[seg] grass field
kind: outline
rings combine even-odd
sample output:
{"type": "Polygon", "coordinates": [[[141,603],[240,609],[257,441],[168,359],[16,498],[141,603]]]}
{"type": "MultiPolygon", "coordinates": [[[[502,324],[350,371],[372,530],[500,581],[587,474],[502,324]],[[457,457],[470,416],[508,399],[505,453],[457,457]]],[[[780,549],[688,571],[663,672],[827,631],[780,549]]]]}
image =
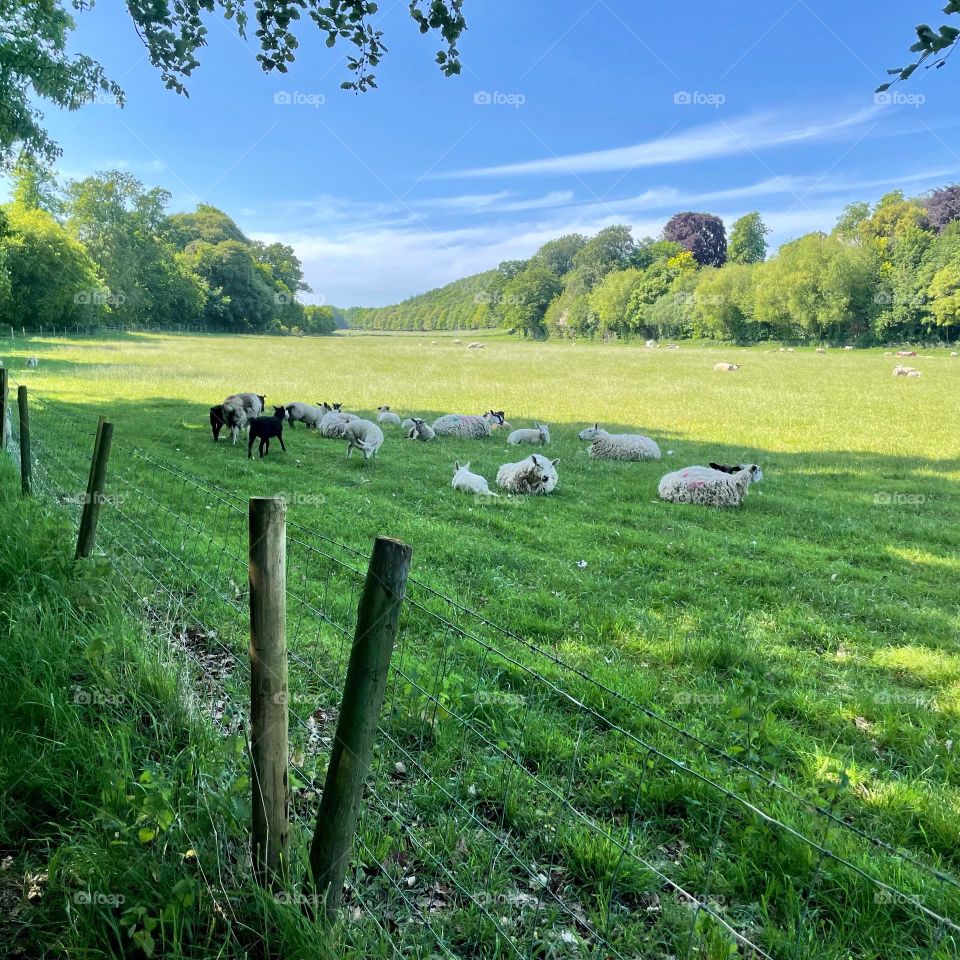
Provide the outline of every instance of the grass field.
{"type": "MultiPolygon", "coordinates": [[[[317,340],[132,335],[114,340],[34,340],[2,353],[15,378],[54,406],[36,410],[34,432],[52,450],[77,430],[72,415],[108,415],[119,437],[237,495],[287,495],[292,519],[365,553],[377,533],[412,543],[416,578],[511,629],[608,687],[779,778],[852,825],[955,877],[960,870],[960,774],[954,742],[960,729],[960,432],[957,428],[960,364],[942,349],[908,362],[924,371],[920,380],[895,379],[883,353],[686,346],[676,352],[617,345],[517,343],[489,337],[484,351],[468,351],[448,338],[351,336],[317,340]],[[390,429],[377,461],[344,460],[344,445],[300,428],[284,431],[289,453],[249,462],[244,448],[211,442],[206,409],[236,390],[266,393],[268,403],[329,400],[368,414],[384,402],[404,416],[504,409],[513,426],[549,422],[561,485],[551,497],[478,501],[449,489],[455,459],[492,479],[499,464],[526,455],[497,436],[484,441],[405,442],[390,429]],[[711,461],[760,463],[766,476],[739,511],[715,511],[657,501],[657,479],[669,469],[711,461]],[[661,463],[593,462],[576,433],[592,422],[651,435],[666,453],[661,463]],[[744,364],[736,375],[712,372],[721,358],[744,364]],[[39,369],[24,371],[22,359],[39,355],[39,369]]],[[[757,824],[698,792],[651,776],[612,734],[571,729],[563,709],[543,702],[521,738],[525,764],[561,782],[572,750],[588,756],[574,788],[595,816],[616,822],[633,792],[652,789],[642,831],[645,848],[697,891],[710,876],[710,893],[734,925],[780,956],[955,958],[956,934],[930,939],[903,904],[892,904],[797,846],[765,847],[757,824]]],[[[549,844],[536,836],[541,800],[523,793],[493,806],[528,855],[543,860],[560,845],[568,892],[599,926],[610,853],[571,832],[549,844]]],[[[925,880],[900,861],[830,835],[852,860],[955,920],[960,916],[957,887],[925,880]]],[[[624,919],[615,940],[624,956],[682,955],[682,924],[666,909],[660,924],[624,919]]],[[[497,765],[466,758],[457,734],[433,730],[432,762],[459,765],[458,780],[496,780],[497,765]]],[[[518,690],[508,671],[484,679],[481,666],[465,657],[443,691],[456,708],[477,682],[518,690]]],[[[639,873],[616,898],[627,913],[658,887],[639,873]]],[[[416,800],[436,816],[438,835],[452,825],[435,795],[416,800]]],[[[703,957],[734,956],[736,946],[702,936],[703,957]]],[[[200,522],[208,505],[178,498],[174,509],[200,522]]],[[[772,813],[800,827],[805,811],[786,805],[772,813]]],[[[750,793],[737,771],[716,769],[733,790],[750,793]]],[[[143,474],[158,500],[171,495],[165,479],[143,474]]],[[[807,819],[805,832],[826,840],[823,826],[807,819]]],[[[419,649],[427,665],[435,663],[425,634],[419,649]]],[[[650,735],[643,717],[617,716],[650,735]]]]}

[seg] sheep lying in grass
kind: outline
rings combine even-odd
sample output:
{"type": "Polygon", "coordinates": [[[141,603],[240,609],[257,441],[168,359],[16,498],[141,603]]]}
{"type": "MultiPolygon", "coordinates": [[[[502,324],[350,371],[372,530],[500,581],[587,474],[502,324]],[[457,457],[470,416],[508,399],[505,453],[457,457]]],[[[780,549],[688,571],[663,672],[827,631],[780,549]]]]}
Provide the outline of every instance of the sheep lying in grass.
{"type": "Polygon", "coordinates": [[[249,422],[262,414],[265,407],[265,395],[258,395],[251,393],[233,394],[225,399],[222,405],[225,423],[230,429],[232,442],[235,446],[240,430],[248,428],[249,422]]]}
{"type": "Polygon", "coordinates": [[[221,431],[226,424],[223,405],[219,405],[211,406],[209,410],[209,421],[211,426],[214,442],[218,442],[219,436],[221,431]]]}
{"type": "Polygon", "coordinates": [[[912,350],[898,350],[895,355],[899,357],[917,357],[917,352],[912,350]]]}
{"type": "Polygon", "coordinates": [[[733,507],[740,506],[751,484],[762,479],[762,472],[756,464],[743,465],[735,472],[726,472],[731,468],[717,469],[712,467],[693,466],[664,475],[659,484],[658,494],[661,499],[676,503],[689,503],[717,507],[733,507]]]}
{"type": "Polygon", "coordinates": [[[411,427],[407,434],[407,439],[419,440],[425,442],[435,439],[436,434],[432,427],[420,418],[413,418],[411,427]]]}
{"type": "Polygon", "coordinates": [[[893,377],[921,377],[921,371],[911,367],[903,365],[897,365],[893,371],[893,377]]]}
{"type": "Polygon", "coordinates": [[[486,349],[486,344],[479,342],[474,342],[469,344],[468,345],[468,349],[486,349]]]}
{"type": "Polygon", "coordinates": [[[512,493],[539,495],[548,494],[556,488],[558,481],[557,466],[560,459],[550,460],[542,455],[534,454],[522,461],[501,465],[496,476],[496,483],[500,488],[512,493]]]}
{"type": "Polygon", "coordinates": [[[532,429],[518,429],[510,433],[507,439],[508,444],[514,445],[518,445],[522,443],[529,443],[541,445],[548,445],[550,441],[549,425],[536,423],[532,429]]]}
{"type": "Polygon", "coordinates": [[[498,496],[490,491],[487,480],[483,477],[470,471],[470,462],[461,465],[457,460],[455,464],[455,470],[451,484],[452,488],[456,490],[477,495],[498,496]]]}
{"type": "Polygon", "coordinates": [[[410,437],[410,431],[414,425],[414,418],[404,418],[401,423],[401,428],[403,431],[405,436],[410,437]]]}
{"type": "Polygon", "coordinates": [[[348,441],[347,452],[347,458],[351,458],[354,449],[360,450],[366,460],[375,457],[384,440],[384,435],[380,427],[371,421],[362,419],[354,419],[346,424],[342,437],[348,441]]]}
{"type": "Polygon", "coordinates": [[[282,406],[274,406],[274,416],[258,416],[249,421],[248,444],[248,459],[252,459],[252,448],[255,440],[259,440],[259,455],[261,459],[269,452],[270,439],[278,438],[282,449],[286,453],[286,448],[282,437],[283,423],[287,413],[286,408],[282,406]]]}
{"type": "Polygon", "coordinates": [[[612,434],[601,428],[597,422],[593,427],[588,427],[579,433],[579,439],[583,441],[592,441],[589,454],[592,458],[633,461],[661,459],[661,450],[655,441],[648,437],[637,434],[612,434]]]}
{"type": "Polygon", "coordinates": [[[320,404],[319,408],[323,411],[324,415],[320,423],[319,430],[321,436],[327,438],[341,439],[344,435],[344,430],[349,423],[359,419],[356,415],[343,412],[340,404],[331,405],[325,402],[320,404]]]}
{"type": "Polygon", "coordinates": [[[816,347],[815,353],[820,354],[826,354],[826,349],[822,347],[818,347],[817,349],[816,347]]]}
{"type": "Polygon", "coordinates": [[[37,356],[32,356],[26,359],[26,368],[35,368],[38,366],[39,360],[37,356]]]}
{"type": "Polygon", "coordinates": [[[479,439],[489,436],[495,424],[499,426],[505,423],[502,412],[490,411],[481,416],[475,416],[452,414],[442,416],[435,421],[432,427],[437,436],[450,436],[471,439],[479,439]]]}
{"type": "Polygon", "coordinates": [[[725,362],[719,362],[714,365],[714,372],[734,372],[740,370],[740,364],[725,362]]]}
{"type": "Polygon", "coordinates": [[[392,425],[401,426],[401,418],[396,413],[392,412],[388,405],[383,405],[378,408],[378,412],[377,421],[381,423],[386,423],[392,425]]]}
{"type": "Polygon", "coordinates": [[[308,429],[313,428],[318,429],[325,413],[322,407],[309,404],[302,402],[295,402],[286,406],[287,418],[292,426],[296,422],[303,422],[308,429]]]}

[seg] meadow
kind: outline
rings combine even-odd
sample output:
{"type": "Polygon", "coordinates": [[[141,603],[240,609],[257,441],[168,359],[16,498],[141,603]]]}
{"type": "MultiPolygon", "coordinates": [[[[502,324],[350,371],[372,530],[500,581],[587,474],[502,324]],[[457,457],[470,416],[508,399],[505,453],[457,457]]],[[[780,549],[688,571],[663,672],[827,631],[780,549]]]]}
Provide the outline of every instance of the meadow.
{"type": "MultiPolygon", "coordinates": [[[[445,336],[350,336],[310,339],[132,334],[114,339],[37,339],[0,350],[14,377],[35,393],[34,430],[43,450],[59,451],[82,477],[90,427],[101,413],[115,424],[116,437],[234,497],[283,494],[293,522],[364,554],[377,534],[399,537],[414,546],[414,577],[602,686],[751,765],[885,846],[882,850],[811,818],[802,803],[757,804],[943,916],[960,919],[960,784],[955,743],[960,726],[960,495],[960,362],[938,348],[908,362],[924,371],[920,380],[893,379],[894,360],[879,350],[827,351],[687,344],[675,351],[611,344],[519,342],[485,335],[486,350],[470,351],[445,336]],[[264,393],[270,403],[331,401],[370,416],[384,402],[403,416],[504,409],[514,427],[548,422],[561,483],[550,497],[475,499],[449,489],[455,459],[492,480],[499,464],[527,455],[498,434],[484,441],[406,442],[394,427],[375,461],[345,460],[344,444],[295,427],[265,460],[247,460],[245,444],[212,443],[206,409],[237,390],[264,393]],[[659,502],[656,482],[667,470],[710,461],[759,463],[765,475],[739,510],[719,511],[659,502]],[[665,451],[661,463],[594,462],[576,433],[596,421],[609,430],[646,433],[665,451]],[[941,871],[949,880],[931,881],[898,853],[941,871]],[[713,363],[730,359],[743,365],[737,374],[714,374],[713,363]],[[41,358],[37,370],[22,369],[27,355],[41,358]]],[[[772,841],[762,825],[688,782],[678,783],[623,743],[622,729],[680,753],[676,735],[610,698],[603,705],[620,729],[597,729],[546,696],[534,702],[514,671],[455,654],[456,669],[433,669],[448,656],[424,629],[406,655],[428,698],[456,716],[478,709],[477,688],[498,689],[498,735],[520,762],[548,784],[564,782],[583,808],[637,842],[665,872],[708,896],[732,925],[779,956],[956,957],[956,934],[941,926],[935,938],[905,904],[877,898],[872,887],[796,843],[772,841]]],[[[490,794],[470,809],[511,834],[522,854],[563,871],[563,898],[587,916],[574,941],[590,956],[588,930],[604,929],[618,956],[682,955],[686,932],[677,903],[651,906],[657,877],[616,867],[616,851],[562,820],[549,838],[539,832],[561,808],[521,786],[493,802],[502,766],[465,750],[462,732],[430,721],[425,744],[422,712],[414,711],[394,728],[399,741],[426,751],[430,770],[451,769],[451,782],[490,794]]],[[[198,524],[215,523],[209,504],[145,461],[137,476],[157,501],[198,524]]],[[[406,799],[431,825],[438,851],[457,825],[440,792],[425,788],[406,799]]],[[[711,776],[739,795],[758,798],[760,787],[734,765],[710,763],[711,776]]],[[[458,878],[485,871],[497,887],[488,837],[463,852],[458,878]]],[[[435,921],[476,944],[497,933],[471,927],[452,909],[435,921]]],[[[702,957],[737,956],[737,944],[698,929],[702,957]]],[[[383,852],[398,838],[367,824],[366,849],[383,852]]],[[[537,927],[536,915],[509,919],[519,938],[537,927]]],[[[535,955],[565,955],[562,940],[541,945],[535,955]]],[[[503,880],[504,903],[517,892],[503,880]]]]}

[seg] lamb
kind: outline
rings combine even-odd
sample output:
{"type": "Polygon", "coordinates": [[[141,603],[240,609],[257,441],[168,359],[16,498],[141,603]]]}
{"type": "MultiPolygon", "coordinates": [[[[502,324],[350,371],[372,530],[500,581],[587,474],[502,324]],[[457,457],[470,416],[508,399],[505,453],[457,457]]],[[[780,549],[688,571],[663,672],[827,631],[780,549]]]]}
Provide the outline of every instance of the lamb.
{"type": "Polygon", "coordinates": [[[500,424],[504,422],[502,414],[491,411],[481,416],[475,416],[452,414],[442,416],[435,421],[432,427],[436,435],[460,437],[470,439],[479,439],[489,436],[494,423],[500,424]]]}
{"type": "Polygon", "coordinates": [[[384,441],[384,435],[379,426],[371,421],[362,419],[354,419],[346,424],[342,437],[348,441],[347,458],[352,457],[353,450],[357,449],[362,452],[365,459],[373,458],[384,441]]]}
{"type": "Polygon", "coordinates": [[[507,439],[508,444],[514,445],[518,445],[522,443],[530,443],[542,445],[548,445],[550,441],[549,427],[545,424],[534,423],[534,429],[519,429],[510,433],[507,439]]]}
{"type": "Polygon", "coordinates": [[[762,472],[756,464],[744,465],[734,473],[700,466],[690,467],[664,475],[659,484],[658,494],[661,499],[676,503],[689,503],[717,507],[735,507],[741,505],[751,483],[762,480],[762,472]]]}
{"type": "Polygon", "coordinates": [[[557,466],[560,459],[550,460],[542,455],[534,454],[522,461],[502,465],[497,472],[496,482],[499,487],[512,493],[539,495],[548,494],[556,488],[558,481],[557,466]]]}
{"type": "Polygon", "coordinates": [[[921,376],[921,372],[914,368],[903,365],[897,365],[893,371],[893,377],[917,377],[921,376]]]}
{"type": "Polygon", "coordinates": [[[714,372],[734,372],[739,370],[741,365],[740,364],[725,362],[719,362],[714,365],[714,372]]]}
{"type": "Polygon", "coordinates": [[[494,411],[492,409],[483,415],[491,424],[491,432],[503,430],[512,430],[512,425],[505,420],[505,410],[494,411]]]}
{"type": "Polygon", "coordinates": [[[226,424],[223,405],[210,406],[209,413],[209,419],[212,431],[214,442],[218,442],[219,436],[221,431],[226,424]]]}
{"type": "Polygon", "coordinates": [[[455,464],[455,470],[451,484],[452,488],[456,490],[477,495],[483,495],[495,497],[499,495],[491,492],[485,478],[470,471],[470,462],[461,465],[458,460],[455,464]]]}
{"type": "Polygon", "coordinates": [[[612,434],[601,428],[596,422],[593,427],[588,427],[579,433],[579,439],[592,441],[589,454],[592,458],[633,461],[661,459],[661,451],[657,443],[649,437],[637,434],[612,434]]]}
{"type": "Polygon", "coordinates": [[[319,407],[324,414],[319,427],[319,431],[322,437],[339,439],[343,438],[345,428],[349,423],[359,419],[356,415],[343,412],[340,404],[331,405],[324,402],[319,407]]]}
{"type": "Polygon", "coordinates": [[[413,418],[413,425],[407,434],[408,439],[413,439],[425,442],[435,439],[436,434],[432,427],[420,418],[413,418]]]}
{"type": "Polygon", "coordinates": [[[39,360],[36,356],[32,356],[26,359],[26,368],[35,368],[38,366],[39,360]]]}
{"type": "Polygon", "coordinates": [[[235,446],[240,430],[247,428],[251,420],[261,415],[265,407],[265,395],[258,395],[251,393],[243,393],[229,396],[222,402],[225,424],[230,428],[232,442],[235,446]]]}
{"type": "Polygon", "coordinates": [[[261,459],[269,452],[269,445],[272,438],[278,438],[282,449],[286,453],[286,448],[282,437],[283,422],[286,417],[287,411],[284,406],[274,406],[274,416],[257,416],[249,422],[248,443],[248,459],[252,459],[252,448],[255,440],[259,438],[259,455],[261,459]]]}
{"type": "Polygon", "coordinates": [[[393,425],[401,425],[401,418],[395,413],[391,411],[389,406],[384,405],[378,408],[378,413],[377,420],[381,423],[387,423],[393,425]]]}
{"type": "Polygon", "coordinates": [[[414,425],[414,418],[404,418],[401,423],[401,427],[405,435],[409,437],[410,431],[414,425]]]}
{"type": "Polygon", "coordinates": [[[295,402],[286,406],[287,418],[292,426],[296,422],[303,422],[307,428],[319,429],[320,424],[326,412],[322,407],[302,402],[295,402]]]}

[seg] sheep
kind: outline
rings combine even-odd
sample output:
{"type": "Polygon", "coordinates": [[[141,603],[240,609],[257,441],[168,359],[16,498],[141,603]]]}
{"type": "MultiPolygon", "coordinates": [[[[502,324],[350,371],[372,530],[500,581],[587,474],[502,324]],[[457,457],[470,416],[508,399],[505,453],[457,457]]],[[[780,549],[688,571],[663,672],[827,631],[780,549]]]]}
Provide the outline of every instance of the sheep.
{"type": "Polygon", "coordinates": [[[893,371],[893,377],[918,377],[922,374],[920,371],[908,366],[902,365],[897,365],[893,371]]]}
{"type": "Polygon", "coordinates": [[[251,393],[243,393],[229,396],[222,402],[225,424],[230,428],[232,442],[235,446],[240,430],[247,428],[251,420],[261,415],[265,407],[265,395],[258,395],[251,393]]]}
{"type": "Polygon", "coordinates": [[[583,441],[592,440],[589,452],[590,458],[635,461],[661,459],[661,451],[657,443],[649,437],[637,434],[612,434],[601,428],[597,422],[593,427],[589,427],[579,432],[579,439],[583,441]]]}
{"type": "Polygon", "coordinates": [[[456,460],[454,475],[451,483],[452,489],[477,495],[483,495],[495,497],[499,495],[490,491],[487,480],[483,477],[470,471],[470,461],[462,465],[456,460]]]}
{"type": "Polygon", "coordinates": [[[389,406],[384,405],[378,408],[378,412],[377,421],[381,423],[386,423],[397,426],[401,425],[401,418],[395,413],[391,411],[389,406]]]}
{"type": "Polygon", "coordinates": [[[762,472],[756,464],[743,465],[735,473],[699,466],[690,467],[664,475],[659,484],[658,493],[660,499],[676,503],[688,503],[718,507],[733,507],[740,506],[751,484],[762,479],[762,472]]]}
{"type": "Polygon", "coordinates": [[[384,440],[384,435],[379,426],[371,421],[362,419],[355,419],[346,424],[342,437],[348,441],[347,452],[347,458],[352,457],[353,449],[358,449],[363,453],[364,459],[369,459],[375,456],[384,440]]]}
{"type": "Polygon", "coordinates": [[[435,421],[432,428],[437,436],[451,436],[472,439],[480,439],[490,435],[493,423],[500,424],[504,422],[501,414],[491,411],[481,416],[475,416],[452,414],[442,416],[435,421]]]}
{"type": "Polygon", "coordinates": [[[433,428],[420,418],[413,418],[413,425],[407,434],[408,439],[413,439],[425,442],[435,439],[436,434],[433,428]]]}
{"type": "Polygon", "coordinates": [[[655,340],[649,338],[645,343],[646,349],[655,349],[657,344],[655,340]]]}
{"type": "Polygon", "coordinates": [[[899,357],[916,357],[918,352],[910,350],[898,350],[895,355],[899,357]]]}
{"type": "Polygon", "coordinates": [[[26,359],[26,368],[35,368],[38,366],[39,360],[37,356],[32,356],[26,359]]]}
{"type": "Polygon", "coordinates": [[[405,436],[409,437],[415,422],[414,418],[404,418],[401,423],[401,427],[405,435],[405,436]]]}
{"type": "Polygon", "coordinates": [[[307,428],[319,429],[320,424],[326,412],[322,407],[302,402],[294,402],[286,406],[287,418],[292,427],[295,422],[303,422],[307,428]]]}
{"type": "Polygon", "coordinates": [[[725,362],[719,362],[714,365],[714,372],[734,372],[739,370],[741,365],[740,364],[725,362]]]}
{"type": "Polygon", "coordinates": [[[921,371],[914,369],[907,372],[907,377],[912,378],[918,378],[922,376],[921,371]]]}
{"type": "Polygon", "coordinates": [[[482,416],[489,421],[491,425],[491,432],[506,430],[512,430],[512,425],[505,420],[505,411],[501,410],[495,411],[491,409],[482,416]]]}
{"type": "Polygon", "coordinates": [[[219,436],[221,431],[226,424],[223,405],[219,405],[211,406],[209,410],[209,421],[211,426],[214,442],[218,442],[219,436]]]}
{"type": "Polygon", "coordinates": [[[960,354],[956,351],[951,351],[950,356],[952,358],[957,358],[960,354]]]}
{"type": "Polygon", "coordinates": [[[343,438],[346,426],[351,422],[360,419],[355,415],[343,412],[340,404],[331,405],[325,402],[320,404],[319,408],[324,414],[319,427],[321,437],[339,439],[343,438]]]}
{"type": "Polygon", "coordinates": [[[550,443],[549,427],[544,424],[535,423],[533,429],[518,429],[509,434],[507,440],[508,444],[514,445],[518,445],[522,443],[529,443],[547,445],[550,443]]]}
{"type": "Polygon", "coordinates": [[[821,347],[817,347],[819,348],[816,348],[815,353],[820,354],[824,354],[827,352],[825,348],[821,347]]]}
{"type": "Polygon", "coordinates": [[[539,495],[548,494],[556,488],[558,481],[557,466],[560,459],[550,460],[542,455],[534,454],[524,460],[501,465],[496,476],[496,482],[499,487],[512,493],[539,495]]]}
{"type": "Polygon", "coordinates": [[[845,345],[844,348],[845,351],[850,351],[854,350],[854,346],[852,345],[845,345]]]}
{"type": "Polygon", "coordinates": [[[455,344],[462,344],[462,339],[460,338],[456,338],[451,341],[455,344]]]}
{"type": "Polygon", "coordinates": [[[248,442],[248,459],[252,459],[252,448],[255,440],[259,439],[259,455],[261,459],[269,452],[269,443],[272,438],[278,438],[282,449],[286,453],[286,448],[282,437],[283,422],[287,414],[286,408],[282,406],[274,406],[274,416],[258,416],[249,421],[248,442]]]}

